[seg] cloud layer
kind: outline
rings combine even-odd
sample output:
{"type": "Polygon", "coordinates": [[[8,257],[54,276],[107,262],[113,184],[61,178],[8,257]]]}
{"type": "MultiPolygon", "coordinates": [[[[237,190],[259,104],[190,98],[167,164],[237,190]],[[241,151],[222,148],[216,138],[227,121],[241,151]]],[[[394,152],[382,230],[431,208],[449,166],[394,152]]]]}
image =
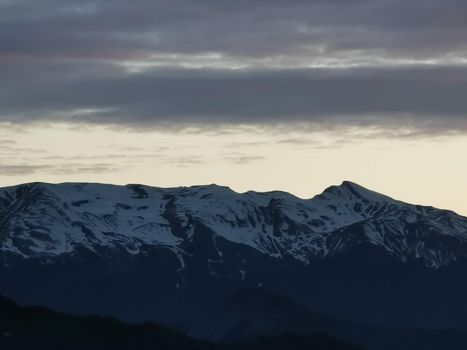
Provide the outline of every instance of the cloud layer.
{"type": "Polygon", "coordinates": [[[156,53],[199,53],[214,52],[231,55],[262,57],[318,52],[331,56],[335,53],[347,53],[360,50],[380,50],[393,57],[410,58],[445,56],[445,53],[465,52],[465,37],[467,33],[467,4],[462,0],[416,0],[408,2],[403,0],[314,0],[310,1],[296,0],[241,0],[237,1],[199,0],[137,0],[129,2],[125,0],[39,0],[2,0],[0,4],[1,16],[0,46],[5,54],[36,56],[72,56],[86,58],[127,58],[156,53]]]}
{"type": "Polygon", "coordinates": [[[467,43],[467,2],[459,0],[416,0],[408,2],[401,0],[316,0],[312,1],[258,0],[221,1],[211,0],[134,0],[93,1],[61,0],[0,0],[0,122],[57,121],[95,123],[129,126],[200,124],[212,125],[235,124],[260,124],[309,123],[319,127],[362,126],[394,127],[400,125],[426,132],[467,131],[467,43]]]}

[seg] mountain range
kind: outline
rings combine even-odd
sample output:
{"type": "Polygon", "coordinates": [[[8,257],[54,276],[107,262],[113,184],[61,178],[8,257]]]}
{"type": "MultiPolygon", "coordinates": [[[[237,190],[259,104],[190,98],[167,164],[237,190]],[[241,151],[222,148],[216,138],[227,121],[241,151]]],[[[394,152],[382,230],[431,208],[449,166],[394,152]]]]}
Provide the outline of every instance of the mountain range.
{"type": "MultiPolygon", "coordinates": [[[[164,189],[138,185],[118,186],[94,184],[64,184],[56,185],[36,183],[0,189],[0,227],[2,234],[2,251],[28,258],[69,254],[81,247],[92,251],[100,247],[116,247],[134,255],[144,252],[144,246],[160,246],[172,251],[183,267],[187,251],[196,229],[201,226],[211,231],[212,240],[222,239],[235,244],[251,247],[262,254],[277,258],[288,256],[304,263],[316,258],[326,258],[365,243],[380,247],[402,262],[416,258],[428,267],[439,268],[466,256],[467,236],[467,219],[449,211],[403,203],[364,188],[354,183],[346,181],[339,186],[333,186],[309,200],[303,200],[283,192],[248,192],[240,195],[229,188],[214,185],[164,189]]],[[[223,252],[219,249],[216,253],[221,260],[223,252]]]]}
{"type": "MultiPolygon", "coordinates": [[[[265,291],[263,295],[276,295],[287,300],[287,304],[320,315],[312,328],[320,330],[316,324],[327,319],[330,326],[324,330],[334,335],[341,325],[348,329],[364,329],[363,333],[371,333],[368,327],[427,330],[445,332],[467,329],[467,282],[464,277],[467,266],[467,219],[451,211],[404,203],[345,180],[340,186],[332,186],[310,199],[301,199],[284,192],[254,192],[238,193],[226,187],[214,185],[170,188],[158,188],[141,185],[120,186],[86,183],[45,184],[35,183],[0,188],[0,292],[21,304],[43,305],[59,311],[87,315],[91,314],[110,315],[127,322],[158,322],[183,331],[198,338],[237,341],[252,337],[294,331],[290,327],[270,325],[258,330],[246,321],[241,325],[231,322],[229,311],[221,319],[210,309],[233,309],[244,291],[265,291]]],[[[286,320],[285,313],[278,320],[286,320]]]]}

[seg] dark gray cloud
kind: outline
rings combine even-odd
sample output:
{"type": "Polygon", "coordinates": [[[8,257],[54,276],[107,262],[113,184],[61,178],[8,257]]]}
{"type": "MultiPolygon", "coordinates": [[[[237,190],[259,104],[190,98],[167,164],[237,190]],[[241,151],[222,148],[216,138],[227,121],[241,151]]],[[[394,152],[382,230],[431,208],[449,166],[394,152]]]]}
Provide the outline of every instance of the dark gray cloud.
{"type": "Polygon", "coordinates": [[[228,1],[206,0],[199,1],[189,0],[137,0],[89,1],[67,0],[19,0],[14,1],[2,1],[0,8],[0,50],[7,54],[48,56],[53,55],[64,56],[116,58],[133,57],[156,52],[219,52],[245,56],[256,56],[306,51],[312,46],[327,51],[342,51],[368,49],[382,49],[390,55],[419,56],[421,52],[435,54],[466,49],[465,38],[467,31],[467,4],[462,0],[416,0],[412,1],[396,0],[364,0],[352,1],[336,0],[288,1],[252,0],[228,1]]]}
{"type": "Polygon", "coordinates": [[[39,120],[53,120],[109,124],[133,127],[160,125],[200,124],[217,126],[221,124],[261,124],[303,122],[324,127],[356,125],[387,126],[403,125],[429,132],[441,132],[467,129],[467,41],[467,3],[463,0],[355,0],[248,0],[229,1],[207,0],[111,0],[0,0],[0,122],[29,122],[39,120]],[[304,69],[309,66],[325,65],[327,69],[304,69]]]}
{"type": "Polygon", "coordinates": [[[421,68],[365,68],[249,71],[245,72],[201,70],[165,71],[101,78],[38,80],[26,86],[22,84],[9,84],[0,96],[0,119],[10,121],[51,119],[135,126],[177,123],[205,123],[209,124],[306,122],[324,125],[392,125],[396,123],[404,123],[428,129],[433,128],[453,129],[465,127],[467,122],[467,67],[427,67],[421,68]]]}

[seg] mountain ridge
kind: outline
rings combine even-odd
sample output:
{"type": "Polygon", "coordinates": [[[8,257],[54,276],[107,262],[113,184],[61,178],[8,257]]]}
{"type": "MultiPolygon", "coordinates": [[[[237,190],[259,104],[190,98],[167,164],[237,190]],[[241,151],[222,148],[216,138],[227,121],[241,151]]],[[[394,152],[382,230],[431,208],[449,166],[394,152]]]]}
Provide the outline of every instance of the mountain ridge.
{"type": "MultiPolygon", "coordinates": [[[[302,197],[284,190],[275,190],[259,191],[255,190],[237,191],[229,186],[216,183],[197,184],[189,185],[163,187],[161,186],[148,185],[141,183],[134,183],[120,184],[100,182],[83,182],[77,181],[54,182],[34,181],[16,184],[0,187],[0,190],[11,188],[16,188],[22,186],[42,185],[49,186],[55,186],[74,185],[78,186],[89,185],[97,185],[121,188],[122,187],[127,187],[138,186],[169,191],[173,190],[202,189],[210,189],[208,188],[223,189],[242,195],[251,194],[258,194],[262,195],[273,194],[283,194],[304,201],[310,200],[332,189],[337,188],[351,187],[382,196],[395,200],[391,197],[370,189],[355,182],[350,180],[343,180],[339,185],[330,185],[324,188],[321,193],[314,194],[310,197],[302,197]]],[[[439,209],[442,210],[450,210],[448,209],[439,209]]]]}
{"type": "Polygon", "coordinates": [[[141,244],[152,244],[170,247],[181,257],[180,246],[192,237],[194,224],[207,226],[214,237],[221,237],[235,243],[249,245],[265,254],[277,257],[287,254],[307,264],[314,257],[322,258],[364,241],[381,246],[403,261],[410,258],[422,259],[427,266],[437,268],[450,263],[466,252],[453,252],[445,247],[426,247],[426,237],[433,235],[435,240],[442,236],[446,240],[455,239],[467,245],[467,219],[451,211],[406,203],[367,189],[351,181],[344,181],[341,185],[329,187],[319,194],[309,199],[303,199],[281,191],[237,193],[228,187],[211,184],[186,187],[162,188],[133,184],[123,186],[91,183],[73,183],[51,184],[39,182],[0,188],[0,233],[3,237],[0,249],[28,257],[38,254],[49,255],[71,253],[76,245],[82,245],[92,250],[95,245],[122,244],[129,254],[137,254],[141,244]],[[415,223],[421,224],[412,232],[415,223]],[[413,235],[417,241],[409,242],[413,235]]]}

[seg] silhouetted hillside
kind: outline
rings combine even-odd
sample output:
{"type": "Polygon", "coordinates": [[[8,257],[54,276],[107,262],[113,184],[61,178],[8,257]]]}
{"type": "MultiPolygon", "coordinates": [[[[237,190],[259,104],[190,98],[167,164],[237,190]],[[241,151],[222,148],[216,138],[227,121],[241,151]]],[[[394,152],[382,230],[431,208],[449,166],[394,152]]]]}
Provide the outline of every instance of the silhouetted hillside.
{"type": "Polygon", "coordinates": [[[180,350],[231,350],[242,349],[261,350],[265,349],[292,350],[312,349],[321,350],[352,350],[358,348],[341,342],[326,336],[318,335],[304,337],[289,335],[263,339],[247,343],[228,345],[213,344],[193,339],[182,334],[154,324],[129,325],[108,317],[87,316],[76,316],[56,312],[40,307],[21,307],[5,298],[0,297],[0,349],[5,350],[13,349],[18,350],[22,349],[49,350],[59,349],[78,350],[102,350],[106,349],[119,350],[149,349],[180,350]]]}

